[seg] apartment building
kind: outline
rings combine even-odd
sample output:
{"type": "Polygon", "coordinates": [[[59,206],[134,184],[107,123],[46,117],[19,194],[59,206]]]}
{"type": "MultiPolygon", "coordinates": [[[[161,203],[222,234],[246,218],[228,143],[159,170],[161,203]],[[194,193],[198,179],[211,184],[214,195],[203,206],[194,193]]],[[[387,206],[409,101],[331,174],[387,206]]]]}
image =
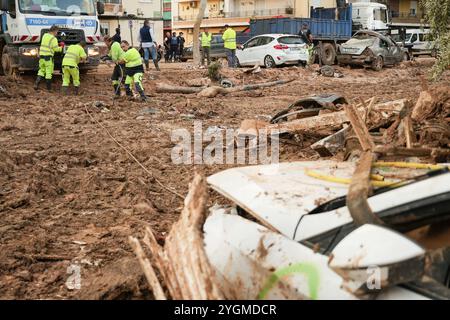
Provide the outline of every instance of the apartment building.
{"type": "Polygon", "coordinates": [[[103,34],[114,35],[116,27],[120,27],[122,39],[127,41],[135,47],[139,46],[138,37],[139,30],[143,25],[144,20],[146,19],[150,20],[152,26],[156,37],[156,42],[161,44],[163,39],[163,0],[105,0],[105,13],[99,16],[101,26],[103,34]]]}
{"type": "MultiPolygon", "coordinates": [[[[223,33],[224,25],[228,24],[233,27],[236,31],[242,31],[249,26],[250,19],[274,17],[309,17],[310,7],[336,7],[336,0],[208,0],[203,21],[201,27],[208,27],[212,33],[223,33]]],[[[174,31],[178,32],[182,31],[185,35],[187,43],[192,43],[192,36],[194,23],[200,6],[200,0],[172,0],[172,27],[174,31]]]]}
{"type": "Polygon", "coordinates": [[[163,0],[163,26],[164,32],[171,32],[172,28],[172,0],[163,0]]]}

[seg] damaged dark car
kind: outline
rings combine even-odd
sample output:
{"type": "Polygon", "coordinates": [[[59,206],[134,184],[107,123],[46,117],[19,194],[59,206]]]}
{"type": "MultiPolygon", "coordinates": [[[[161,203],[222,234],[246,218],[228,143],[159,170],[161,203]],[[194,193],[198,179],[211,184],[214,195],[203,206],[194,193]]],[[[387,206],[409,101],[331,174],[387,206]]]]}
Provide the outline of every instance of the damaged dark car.
{"type": "Polygon", "coordinates": [[[401,47],[389,38],[379,33],[372,31],[359,31],[349,40],[339,46],[338,51],[337,58],[339,65],[358,65],[371,68],[377,71],[381,70],[386,65],[394,65],[410,59],[409,54],[407,49],[401,47]]]}

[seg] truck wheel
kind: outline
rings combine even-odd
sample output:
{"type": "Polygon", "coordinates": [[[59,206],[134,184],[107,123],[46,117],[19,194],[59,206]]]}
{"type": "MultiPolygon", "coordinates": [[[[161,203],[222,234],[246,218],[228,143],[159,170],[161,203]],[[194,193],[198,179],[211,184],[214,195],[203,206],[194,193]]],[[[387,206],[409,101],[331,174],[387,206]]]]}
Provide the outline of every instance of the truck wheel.
{"type": "Polygon", "coordinates": [[[272,68],[276,66],[274,59],[269,55],[267,55],[264,59],[264,64],[266,68],[272,68]]]}
{"type": "Polygon", "coordinates": [[[14,74],[14,71],[11,65],[11,60],[6,47],[3,50],[2,56],[1,59],[1,63],[3,74],[7,76],[10,76],[14,74]]]}
{"type": "Polygon", "coordinates": [[[335,61],[336,57],[336,51],[334,46],[330,43],[326,43],[322,45],[322,50],[321,55],[322,63],[325,65],[333,65],[335,61]]]}
{"type": "Polygon", "coordinates": [[[383,60],[382,56],[377,56],[375,60],[373,61],[372,65],[372,69],[376,71],[378,71],[382,70],[383,66],[383,60]]]}

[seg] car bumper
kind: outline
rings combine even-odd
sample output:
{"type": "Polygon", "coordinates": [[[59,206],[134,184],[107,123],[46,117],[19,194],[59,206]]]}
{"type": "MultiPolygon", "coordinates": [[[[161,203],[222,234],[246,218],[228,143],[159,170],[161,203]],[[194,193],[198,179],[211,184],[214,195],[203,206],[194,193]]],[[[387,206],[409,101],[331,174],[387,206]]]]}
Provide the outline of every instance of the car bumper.
{"type": "MultiPolygon", "coordinates": [[[[39,56],[27,56],[21,53],[20,48],[16,47],[17,48],[10,48],[9,52],[11,56],[11,61],[13,68],[19,71],[37,71],[39,68],[39,56]]],[[[95,56],[88,56],[85,63],[80,63],[79,66],[80,70],[88,70],[97,68],[100,62],[100,56],[99,54],[95,56]]],[[[63,58],[61,54],[55,54],[54,59],[55,70],[61,69],[62,58],[63,58]]]]}
{"type": "Polygon", "coordinates": [[[342,54],[338,54],[337,59],[337,60],[339,64],[358,65],[371,65],[374,60],[374,56],[362,55],[358,55],[342,54]]]}
{"type": "Polygon", "coordinates": [[[290,53],[286,54],[278,54],[274,56],[275,63],[278,65],[285,64],[295,64],[301,61],[305,62],[308,61],[308,54],[306,53],[290,53]]]}

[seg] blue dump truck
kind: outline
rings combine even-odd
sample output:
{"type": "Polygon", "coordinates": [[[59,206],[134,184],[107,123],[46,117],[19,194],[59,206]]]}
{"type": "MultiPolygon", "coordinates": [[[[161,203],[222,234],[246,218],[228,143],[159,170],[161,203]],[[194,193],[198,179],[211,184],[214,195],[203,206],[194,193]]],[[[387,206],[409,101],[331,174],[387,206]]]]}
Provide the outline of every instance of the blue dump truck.
{"type": "Polygon", "coordinates": [[[263,34],[275,33],[284,34],[298,34],[303,23],[307,23],[312,34],[316,46],[320,45],[320,54],[323,65],[332,65],[336,60],[337,45],[347,41],[357,31],[362,29],[377,30],[386,30],[388,26],[387,6],[377,3],[354,3],[335,8],[313,8],[310,12],[310,18],[301,18],[275,17],[264,19],[258,19],[250,21],[249,32],[249,36],[252,37],[263,34]]]}
{"type": "Polygon", "coordinates": [[[352,18],[352,7],[350,5],[342,8],[335,8],[325,9],[319,8],[311,10],[311,18],[289,18],[283,17],[277,18],[259,19],[250,21],[249,34],[251,37],[263,34],[275,33],[284,34],[297,34],[301,28],[303,23],[307,23],[312,34],[315,46],[321,44],[321,55],[322,63],[326,65],[331,65],[335,63],[337,45],[351,38],[353,29],[352,18]]]}

